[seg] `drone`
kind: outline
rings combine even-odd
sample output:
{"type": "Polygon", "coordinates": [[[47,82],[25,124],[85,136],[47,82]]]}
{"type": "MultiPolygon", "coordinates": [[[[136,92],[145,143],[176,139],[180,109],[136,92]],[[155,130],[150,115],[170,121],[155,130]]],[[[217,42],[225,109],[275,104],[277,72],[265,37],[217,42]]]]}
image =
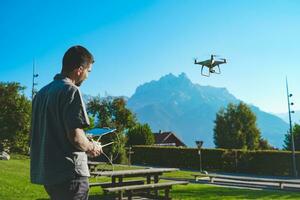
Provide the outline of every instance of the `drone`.
{"type": "Polygon", "coordinates": [[[201,75],[209,77],[211,73],[220,74],[221,72],[219,65],[227,63],[227,62],[225,58],[221,58],[218,60],[217,60],[214,58],[218,56],[216,55],[211,55],[211,58],[208,60],[198,62],[197,59],[194,59],[194,64],[198,64],[202,66],[201,69],[201,75]],[[208,68],[208,72],[206,73],[203,71],[204,67],[206,67],[208,68]]]}

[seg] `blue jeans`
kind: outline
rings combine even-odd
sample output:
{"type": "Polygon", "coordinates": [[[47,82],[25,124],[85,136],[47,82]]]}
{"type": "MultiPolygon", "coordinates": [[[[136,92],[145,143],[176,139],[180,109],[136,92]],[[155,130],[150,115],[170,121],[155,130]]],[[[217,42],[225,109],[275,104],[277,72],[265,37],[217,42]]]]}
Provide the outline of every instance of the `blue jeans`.
{"type": "Polygon", "coordinates": [[[89,177],[77,177],[75,178],[58,184],[52,185],[44,185],[44,187],[46,191],[50,197],[51,200],[88,200],[89,185],[88,178],[89,177]]]}

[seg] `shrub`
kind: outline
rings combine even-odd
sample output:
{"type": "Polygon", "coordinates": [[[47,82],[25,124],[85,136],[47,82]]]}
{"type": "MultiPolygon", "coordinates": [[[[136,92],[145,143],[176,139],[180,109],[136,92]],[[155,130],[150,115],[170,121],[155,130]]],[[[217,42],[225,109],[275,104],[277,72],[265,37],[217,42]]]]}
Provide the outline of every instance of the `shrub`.
{"type": "MultiPolygon", "coordinates": [[[[208,171],[214,172],[218,171],[225,172],[229,172],[248,173],[260,175],[270,175],[283,176],[292,175],[292,156],[290,151],[266,150],[251,151],[231,149],[201,149],[202,159],[202,169],[208,171]]],[[[198,150],[194,148],[170,147],[144,146],[140,145],[133,147],[134,155],[133,153],[132,159],[133,163],[147,165],[165,167],[172,167],[195,170],[199,170],[199,159],[198,150]]],[[[299,173],[300,171],[300,152],[296,152],[297,167],[299,173]]]]}

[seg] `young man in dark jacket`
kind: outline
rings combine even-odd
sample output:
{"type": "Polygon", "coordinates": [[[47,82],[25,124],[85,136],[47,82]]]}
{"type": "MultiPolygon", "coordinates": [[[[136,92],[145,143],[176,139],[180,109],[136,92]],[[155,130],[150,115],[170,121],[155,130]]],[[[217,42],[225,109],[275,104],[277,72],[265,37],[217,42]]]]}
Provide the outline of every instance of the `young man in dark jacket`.
{"type": "Polygon", "coordinates": [[[85,48],[81,46],[73,46],[67,50],[63,58],[61,73],[56,75],[53,81],[41,89],[36,95],[33,100],[32,108],[31,141],[30,151],[31,163],[30,173],[31,177],[31,182],[37,184],[42,184],[52,200],[87,200],[89,188],[88,177],[90,176],[87,163],[87,155],[92,156],[97,156],[101,154],[102,147],[88,140],[83,130],[84,128],[89,126],[89,120],[79,88],[83,81],[87,79],[90,72],[91,72],[94,59],[91,53],[85,48]]]}

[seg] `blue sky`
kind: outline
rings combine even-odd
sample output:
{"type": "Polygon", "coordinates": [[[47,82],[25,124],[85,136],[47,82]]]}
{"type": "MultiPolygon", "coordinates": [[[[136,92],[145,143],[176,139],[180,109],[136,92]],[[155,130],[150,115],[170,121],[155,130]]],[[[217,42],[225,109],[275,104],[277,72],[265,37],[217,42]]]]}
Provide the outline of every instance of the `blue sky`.
{"type": "Polygon", "coordinates": [[[300,2],[296,0],[256,0],[248,1],[228,0],[224,1],[212,0],[150,0],[106,1],[102,0],[88,1],[71,0],[67,1],[58,0],[46,1],[23,1],[5,0],[0,2],[0,42],[1,70],[0,81],[16,81],[28,87],[25,94],[30,95],[32,76],[32,63],[35,58],[38,74],[38,88],[46,85],[61,68],[61,60],[64,53],[70,46],[77,44],[85,46],[94,54],[96,62],[88,80],[82,86],[82,93],[94,95],[125,95],[130,97],[134,92],[137,86],[149,81],[158,79],[162,76],[171,73],[177,75],[183,72],[195,83],[220,87],[225,87],[234,95],[247,103],[253,104],[268,112],[277,113],[286,112],[287,108],[285,85],[285,77],[288,76],[290,91],[294,94],[293,99],[296,111],[300,109],[299,64],[300,46],[300,2]],[[200,68],[193,64],[193,58],[207,59],[211,53],[221,55],[228,59],[228,64],[221,66],[222,74],[212,76],[208,78],[200,75],[200,68]]]}

